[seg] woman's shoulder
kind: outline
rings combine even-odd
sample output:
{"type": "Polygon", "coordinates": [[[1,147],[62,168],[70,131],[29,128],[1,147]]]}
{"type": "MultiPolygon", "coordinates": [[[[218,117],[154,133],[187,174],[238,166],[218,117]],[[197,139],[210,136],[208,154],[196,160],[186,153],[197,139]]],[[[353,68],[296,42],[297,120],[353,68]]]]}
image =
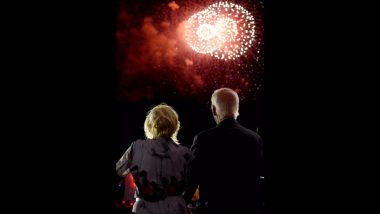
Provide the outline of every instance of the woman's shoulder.
{"type": "Polygon", "coordinates": [[[153,141],[149,139],[138,139],[134,141],[133,141],[131,145],[131,146],[135,148],[139,147],[143,147],[147,145],[147,143],[148,145],[150,141],[153,141]]]}
{"type": "Polygon", "coordinates": [[[189,148],[186,146],[181,144],[177,144],[177,150],[183,154],[190,154],[191,152],[190,148],[189,148]]]}
{"type": "Polygon", "coordinates": [[[182,157],[183,156],[186,160],[187,162],[191,160],[193,156],[192,157],[192,153],[190,149],[190,148],[187,147],[187,146],[179,144],[179,149],[182,157]]]}

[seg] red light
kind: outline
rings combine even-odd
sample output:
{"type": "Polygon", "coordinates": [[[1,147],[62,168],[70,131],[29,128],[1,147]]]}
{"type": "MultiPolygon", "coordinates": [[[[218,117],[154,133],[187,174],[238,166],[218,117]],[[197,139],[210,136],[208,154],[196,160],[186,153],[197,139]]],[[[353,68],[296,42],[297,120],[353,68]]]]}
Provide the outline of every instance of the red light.
{"type": "Polygon", "coordinates": [[[125,204],[127,202],[124,200],[123,199],[122,204],[125,204]]]}
{"type": "Polygon", "coordinates": [[[127,178],[128,180],[128,182],[126,183],[128,183],[130,188],[134,189],[136,186],[135,182],[134,181],[133,177],[131,173],[129,173],[127,178]]]}
{"type": "Polygon", "coordinates": [[[130,206],[133,206],[134,202],[132,200],[130,203],[130,206]]]}

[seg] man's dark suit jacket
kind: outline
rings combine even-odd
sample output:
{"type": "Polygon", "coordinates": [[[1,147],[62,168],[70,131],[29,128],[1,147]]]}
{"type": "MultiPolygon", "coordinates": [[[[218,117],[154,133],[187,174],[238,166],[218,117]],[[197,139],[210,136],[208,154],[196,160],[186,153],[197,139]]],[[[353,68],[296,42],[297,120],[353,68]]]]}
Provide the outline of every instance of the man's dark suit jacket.
{"type": "Polygon", "coordinates": [[[191,176],[191,182],[190,187],[185,193],[185,200],[189,202],[195,190],[199,184],[199,199],[201,203],[207,207],[208,213],[256,213],[259,205],[259,180],[262,161],[262,139],[257,133],[240,125],[236,120],[231,118],[224,120],[215,127],[201,132],[195,136],[193,144],[191,148],[194,158],[190,164],[191,176]]]}

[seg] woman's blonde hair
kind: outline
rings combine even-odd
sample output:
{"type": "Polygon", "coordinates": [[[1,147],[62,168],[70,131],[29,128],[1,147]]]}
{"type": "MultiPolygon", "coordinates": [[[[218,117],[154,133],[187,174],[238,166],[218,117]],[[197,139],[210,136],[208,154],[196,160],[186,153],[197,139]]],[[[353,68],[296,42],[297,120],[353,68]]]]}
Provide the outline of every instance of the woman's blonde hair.
{"type": "Polygon", "coordinates": [[[180,127],[180,123],[178,119],[178,115],[176,111],[170,106],[164,103],[154,107],[148,112],[145,120],[144,125],[145,136],[149,139],[155,139],[163,137],[167,139],[171,139],[178,144],[177,134],[180,127]]]}

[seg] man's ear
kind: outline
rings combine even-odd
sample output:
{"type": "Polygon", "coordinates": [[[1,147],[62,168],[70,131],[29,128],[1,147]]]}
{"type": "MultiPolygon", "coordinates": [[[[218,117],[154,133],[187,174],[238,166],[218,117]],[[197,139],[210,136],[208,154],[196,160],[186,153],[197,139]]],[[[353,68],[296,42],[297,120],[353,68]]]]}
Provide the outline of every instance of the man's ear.
{"type": "Polygon", "coordinates": [[[217,115],[216,112],[216,108],[213,104],[211,109],[212,111],[212,113],[215,117],[217,115]]]}

